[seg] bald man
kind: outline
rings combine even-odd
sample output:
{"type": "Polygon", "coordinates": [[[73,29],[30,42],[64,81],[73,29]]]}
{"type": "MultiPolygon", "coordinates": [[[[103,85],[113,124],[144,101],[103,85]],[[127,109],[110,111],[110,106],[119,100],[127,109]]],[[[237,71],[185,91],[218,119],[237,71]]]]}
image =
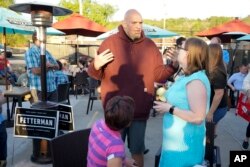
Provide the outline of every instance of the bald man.
{"type": "Polygon", "coordinates": [[[228,63],[229,65],[230,57],[229,52],[227,50],[223,49],[223,44],[222,46],[221,39],[218,37],[213,37],[210,41],[211,44],[216,43],[221,45],[223,50],[223,61],[225,64],[226,70],[227,68],[228,63]]]}
{"type": "Polygon", "coordinates": [[[90,65],[88,71],[89,75],[97,79],[101,80],[101,97],[104,108],[105,108],[107,101],[114,96],[129,96],[133,98],[136,106],[132,123],[121,133],[124,140],[127,135],[128,143],[128,147],[132,155],[132,157],[140,167],[144,167],[144,160],[143,153],[145,149],[145,145],[144,141],[145,137],[146,125],[153,104],[154,90],[154,82],[163,83],[177,71],[178,65],[175,56],[172,56],[173,63],[167,66],[164,66],[162,56],[159,50],[153,41],[145,36],[142,26],[143,22],[141,14],[136,9],[131,9],[126,12],[122,23],[118,28],[118,33],[112,35],[103,41],[98,51],[99,55],[95,56],[94,61],[90,65]]]}

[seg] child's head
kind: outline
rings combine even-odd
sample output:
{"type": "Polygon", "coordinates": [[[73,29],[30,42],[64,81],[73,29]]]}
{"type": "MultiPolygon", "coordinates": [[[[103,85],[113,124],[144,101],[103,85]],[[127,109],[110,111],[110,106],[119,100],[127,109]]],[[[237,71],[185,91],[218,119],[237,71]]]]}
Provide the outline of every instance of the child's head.
{"type": "Polygon", "coordinates": [[[110,99],[107,103],[105,110],[104,117],[105,115],[105,122],[110,129],[117,131],[121,130],[127,127],[131,122],[132,121],[134,112],[135,106],[134,100],[130,97],[126,96],[114,96],[114,97],[110,99]]]}

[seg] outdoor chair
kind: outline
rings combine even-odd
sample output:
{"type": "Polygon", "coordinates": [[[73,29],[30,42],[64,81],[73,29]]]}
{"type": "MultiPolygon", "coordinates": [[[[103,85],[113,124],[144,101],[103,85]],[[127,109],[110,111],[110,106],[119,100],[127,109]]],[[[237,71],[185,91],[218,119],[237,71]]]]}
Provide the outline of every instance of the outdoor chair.
{"type": "Polygon", "coordinates": [[[58,98],[57,101],[59,103],[67,104],[70,105],[69,92],[70,87],[70,83],[65,83],[63,84],[59,84],[57,87],[58,98]]]}
{"type": "MultiPolygon", "coordinates": [[[[18,101],[18,99],[17,98],[13,98],[11,110],[11,113],[10,118],[12,118],[15,113],[15,109],[17,105],[18,101]]],[[[31,94],[27,95],[22,99],[22,102],[29,101],[29,100],[31,97],[32,99],[31,94]]]]}
{"type": "Polygon", "coordinates": [[[87,82],[88,84],[87,78],[89,77],[86,71],[82,71],[84,72],[80,72],[76,73],[76,75],[73,80],[73,88],[74,94],[76,97],[77,100],[78,91],[80,90],[80,92],[84,93],[85,90],[86,92],[87,82]]]}
{"type": "Polygon", "coordinates": [[[98,81],[90,77],[87,79],[88,81],[89,97],[88,101],[86,114],[88,114],[89,110],[92,110],[93,106],[93,103],[94,101],[99,99],[99,97],[96,92],[97,87],[99,86],[98,81]]]}
{"type": "Polygon", "coordinates": [[[88,142],[88,141],[91,128],[87,128],[89,129],[85,129],[67,133],[59,136],[55,138],[50,141],[51,151],[52,157],[53,167],[86,167],[87,165],[88,142]]]}

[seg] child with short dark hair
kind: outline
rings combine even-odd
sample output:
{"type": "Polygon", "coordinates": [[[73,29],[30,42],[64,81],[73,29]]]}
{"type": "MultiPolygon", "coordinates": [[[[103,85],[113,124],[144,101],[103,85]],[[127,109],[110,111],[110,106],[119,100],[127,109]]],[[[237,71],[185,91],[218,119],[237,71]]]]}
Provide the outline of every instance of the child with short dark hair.
{"type": "Polygon", "coordinates": [[[93,126],[89,137],[88,156],[87,158],[88,162],[87,167],[100,167],[98,166],[116,167],[127,166],[132,167],[136,166],[134,160],[130,160],[126,159],[124,142],[123,142],[120,131],[129,126],[133,118],[134,111],[135,107],[135,104],[133,99],[127,96],[115,96],[109,100],[104,111],[104,115],[105,119],[98,120],[93,126]]]}

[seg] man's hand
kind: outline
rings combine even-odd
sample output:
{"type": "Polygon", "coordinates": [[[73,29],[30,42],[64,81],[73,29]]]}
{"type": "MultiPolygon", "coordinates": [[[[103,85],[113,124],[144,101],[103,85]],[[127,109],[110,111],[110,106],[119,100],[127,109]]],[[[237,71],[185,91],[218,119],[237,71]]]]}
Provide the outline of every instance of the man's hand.
{"type": "Polygon", "coordinates": [[[58,70],[59,68],[59,66],[57,65],[55,65],[49,62],[46,62],[46,68],[49,70],[58,70]]]}
{"type": "Polygon", "coordinates": [[[96,70],[100,70],[104,65],[112,61],[113,61],[114,57],[114,56],[110,51],[109,49],[108,49],[104,51],[98,55],[96,53],[94,60],[94,66],[96,70]]]}
{"type": "Polygon", "coordinates": [[[178,67],[178,65],[179,65],[177,60],[178,52],[176,49],[172,48],[170,48],[166,53],[165,55],[172,60],[172,64],[174,67],[178,67]]]}

